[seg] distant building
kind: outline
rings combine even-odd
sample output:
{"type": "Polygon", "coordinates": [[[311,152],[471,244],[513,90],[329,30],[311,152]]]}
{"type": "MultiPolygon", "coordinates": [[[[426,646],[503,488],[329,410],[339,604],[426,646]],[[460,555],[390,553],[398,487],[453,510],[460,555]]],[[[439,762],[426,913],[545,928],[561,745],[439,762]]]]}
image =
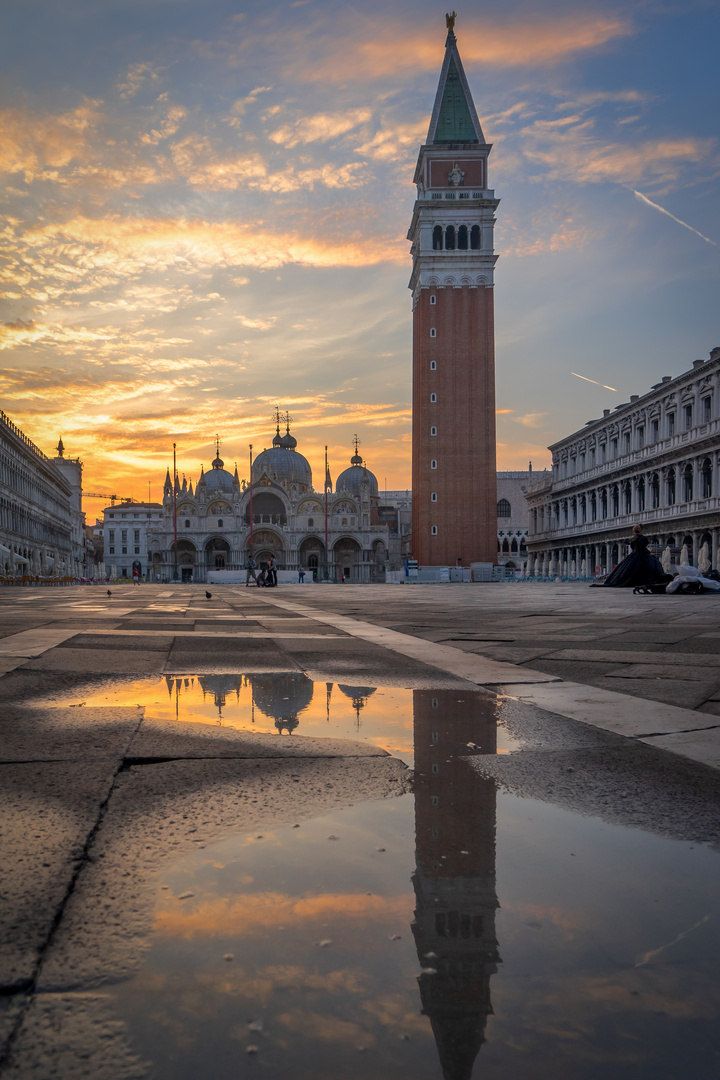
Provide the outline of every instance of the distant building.
{"type": "Polygon", "coordinates": [[[65,458],[62,440],[58,443],[58,455],[53,460],[46,456],[4,413],[0,412],[0,573],[7,576],[75,577],[86,575],[88,568],[82,509],[82,462],[78,459],[65,458]]]}
{"type": "MultiPolygon", "coordinates": [[[[250,552],[261,566],[273,555],[280,569],[296,571],[300,565],[313,577],[352,582],[385,581],[385,570],[401,568],[400,530],[392,508],[381,517],[378,481],[355,449],[348,468],[341,473],[333,490],[330,475],[325,476],[319,490],[314,489],[310,464],[300,452],[287,422],[285,435],[281,435],[279,414],[272,444],[253,459],[250,483],[241,480],[236,466],[234,472],[226,471],[218,452],[208,472],[203,470],[196,485],[166,475],[160,512],[151,509],[145,574],[163,580],[206,581],[208,571],[244,571],[250,552]],[[327,547],[325,515],[327,492],[327,547]]],[[[130,515],[133,507],[114,507],[116,518],[126,512],[128,550],[131,532],[130,515]]],[[[108,530],[105,535],[105,565],[112,563],[108,530]]],[[[119,535],[116,531],[114,547],[118,556],[119,535]]]]}
{"type": "Polygon", "coordinates": [[[164,517],[164,505],[154,502],[132,502],[126,501],[106,507],[103,512],[103,558],[107,575],[120,578],[151,578],[152,572],[148,541],[149,530],[154,527],[154,534],[161,528],[164,517]]]}
{"type": "Polygon", "coordinates": [[[526,495],[530,487],[548,474],[530,471],[498,471],[497,476],[497,563],[513,569],[526,570],[528,557],[528,513],[526,495]]]}
{"type": "Polygon", "coordinates": [[[553,473],[529,489],[527,498],[529,511],[529,572],[538,576],[590,577],[608,572],[626,555],[633,525],[641,524],[656,554],[677,563],[685,560],[702,568],[718,568],[718,542],[720,535],[720,348],[713,348],[708,361],[695,360],[692,369],[675,378],[664,376],[645,396],[631,395],[630,402],[604,411],[603,416],[551,446],[553,473]]]}

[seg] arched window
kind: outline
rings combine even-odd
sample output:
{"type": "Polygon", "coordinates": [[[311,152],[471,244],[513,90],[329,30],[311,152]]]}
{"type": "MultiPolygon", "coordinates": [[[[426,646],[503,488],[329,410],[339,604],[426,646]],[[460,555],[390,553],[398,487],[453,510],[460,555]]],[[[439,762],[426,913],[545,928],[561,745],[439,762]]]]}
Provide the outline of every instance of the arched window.
{"type": "Polygon", "coordinates": [[[436,403],[437,401],[437,396],[435,393],[431,393],[430,398],[431,403],[436,403]]]}
{"type": "Polygon", "coordinates": [[[507,499],[503,498],[498,501],[497,506],[497,518],[507,518],[511,517],[511,504],[507,499]]]}
{"type": "Polygon", "coordinates": [[[430,468],[433,470],[437,469],[437,460],[433,459],[430,464],[430,468]]]}
{"type": "Polygon", "coordinates": [[[441,225],[436,225],[433,230],[433,250],[442,250],[443,244],[443,231],[441,225]]]}
{"type": "Polygon", "coordinates": [[[312,518],[308,518],[308,522],[307,523],[309,528],[315,527],[314,526],[314,519],[312,518]]]}
{"type": "Polygon", "coordinates": [[[505,538],[502,543],[502,553],[509,554],[510,548],[509,542],[507,538],[505,538]]]}
{"type": "Polygon", "coordinates": [[[434,360],[430,362],[430,369],[431,371],[435,371],[437,367],[436,360],[435,362],[434,360]]]}
{"type": "Polygon", "coordinates": [[[624,505],[624,513],[629,515],[632,511],[632,489],[629,482],[624,485],[623,491],[624,505]]]}
{"type": "Polygon", "coordinates": [[[437,535],[438,531],[437,526],[433,525],[431,527],[431,535],[437,535]]]}
{"type": "Polygon", "coordinates": [[[712,495],[712,465],[710,459],[703,460],[701,475],[702,477],[702,498],[710,498],[712,495]]]}
{"type": "Polygon", "coordinates": [[[645,511],[645,483],[644,478],[641,477],[638,481],[637,489],[638,507],[639,511],[645,511]]]}
{"type": "Polygon", "coordinates": [[[436,336],[436,328],[431,328],[430,331],[430,338],[435,338],[436,336]]]}
{"type": "Polygon", "coordinates": [[[458,240],[457,245],[460,250],[468,250],[468,229],[466,225],[461,225],[458,229],[458,240]]]}
{"type": "Polygon", "coordinates": [[[456,245],[456,237],[455,228],[452,224],[446,227],[445,240],[445,246],[446,250],[454,250],[456,245]]]}
{"type": "Polygon", "coordinates": [[[683,475],[683,501],[688,502],[693,500],[693,470],[691,465],[686,465],[683,475]]]}
{"type": "Polygon", "coordinates": [[[435,295],[431,295],[430,298],[430,304],[432,305],[436,305],[436,297],[435,295]]]}
{"type": "Polygon", "coordinates": [[[218,519],[218,527],[221,528],[223,527],[223,519],[218,519]]]}
{"type": "Polygon", "coordinates": [[[477,225],[473,225],[471,229],[470,246],[472,250],[480,250],[480,227],[477,225]]]}
{"type": "Polygon", "coordinates": [[[511,553],[517,553],[518,551],[518,545],[517,541],[514,537],[511,542],[510,549],[511,553]]]}
{"type": "Polygon", "coordinates": [[[650,480],[651,504],[651,509],[658,509],[660,502],[660,491],[658,475],[653,473],[650,480]]]}
{"type": "Polygon", "coordinates": [[[436,492],[432,492],[431,495],[431,502],[436,502],[438,501],[436,492]]]}
{"type": "Polygon", "coordinates": [[[667,505],[674,505],[676,500],[676,478],[674,469],[670,469],[667,474],[667,505]]]}
{"type": "Polygon", "coordinates": [[[435,426],[431,426],[430,433],[432,437],[437,436],[437,429],[435,426]]]}

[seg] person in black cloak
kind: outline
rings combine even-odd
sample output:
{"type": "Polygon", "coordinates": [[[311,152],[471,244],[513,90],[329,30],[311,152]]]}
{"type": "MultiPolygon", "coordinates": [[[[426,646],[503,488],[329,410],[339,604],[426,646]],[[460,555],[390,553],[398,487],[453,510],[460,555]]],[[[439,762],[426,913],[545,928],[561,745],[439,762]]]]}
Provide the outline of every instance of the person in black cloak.
{"type": "Polygon", "coordinates": [[[631,542],[631,553],[622,560],[608,576],[604,582],[593,583],[592,587],[633,587],[657,584],[667,584],[673,580],[672,576],[665,573],[659,561],[648,552],[648,539],[643,535],[642,526],[636,524],[633,528],[633,538],[631,542]]]}

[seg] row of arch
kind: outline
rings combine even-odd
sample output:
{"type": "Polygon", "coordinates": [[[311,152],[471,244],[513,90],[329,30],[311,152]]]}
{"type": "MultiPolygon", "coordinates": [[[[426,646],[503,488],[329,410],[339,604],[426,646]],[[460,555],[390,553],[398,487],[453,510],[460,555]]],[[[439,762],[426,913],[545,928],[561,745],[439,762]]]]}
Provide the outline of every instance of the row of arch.
{"type": "Polygon", "coordinates": [[[552,501],[545,506],[533,507],[531,514],[531,533],[543,532],[550,529],[568,527],[668,506],[711,498],[713,494],[713,466],[710,458],[704,458],[697,469],[692,463],[669,467],[663,470],[617,482],[578,495],[552,501]]]}
{"type": "Polygon", "coordinates": [[[474,225],[470,227],[463,225],[456,226],[451,224],[444,227],[436,224],[433,229],[433,250],[479,250],[481,246],[481,233],[479,225],[474,225]]]}
{"type": "MultiPolygon", "coordinates": [[[[185,566],[203,565],[208,569],[244,569],[250,549],[233,552],[230,543],[223,537],[212,537],[200,550],[191,539],[182,537],[177,542],[177,547],[172,543],[166,559],[160,551],[152,554],[153,563],[173,562],[176,553],[178,565],[185,566]]],[[[286,569],[282,562],[285,551],[283,541],[273,533],[265,531],[255,535],[252,552],[258,562],[273,554],[278,561],[281,569],[286,569]]],[[[304,538],[298,549],[298,564],[316,568],[325,560],[325,544],[319,537],[312,536],[304,538]]],[[[349,561],[353,563],[361,561],[363,553],[361,546],[354,537],[344,536],[337,539],[329,548],[337,563],[349,561]]],[[[374,541],[370,550],[371,562],[384,563],[387,553],[384,541],[380,539],[374,541]]]]}
{"type": "MultiPolygon", "coordinates": [[[[609,573],[629,551],[629,541],[604,541],[528,552],[527,576],[546,577],[591,578],[609,573]]],[[[706,571],[711,568],[717,568],[718,556],[718,530],[698,530],[698,532],[648,535],[649,549],[659,560],[667,550],[671,566],[685,562],[706,571]]]]}

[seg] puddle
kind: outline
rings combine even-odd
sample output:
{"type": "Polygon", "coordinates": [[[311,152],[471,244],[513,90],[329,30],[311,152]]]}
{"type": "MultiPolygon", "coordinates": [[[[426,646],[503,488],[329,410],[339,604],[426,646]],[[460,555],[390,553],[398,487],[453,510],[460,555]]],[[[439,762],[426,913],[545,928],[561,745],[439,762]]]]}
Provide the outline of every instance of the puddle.
{"type": "MultiPolygon", "coordinates": [[[[720,937],[718,913],[719,855],[707,847],[614,824],[533,799],[502,792],[467,761],[469,741],[493,754],[497,719],[483,696],[446,691],[353,690],[244,675],[232,690],[238,721],[264,701],[263,722],[273,729],[275,701],[293,700],[299,730],[321,722],[328,693],[331,723],[346,715],[362,724],[395,717],[392,741],[415,752],[414,794],[353,806],[282,828],[239,831],[173,861],[160,879],[150,948],[138,975],[109,989],[118,1018],[126,1022],[132,1049],[148,1062],[156,1080],[231,1079],[262,1076],[277,1080],[543,1080],[672,1080],[681,1075],[703,1078],[717,1075],[720,937]]],[[[202,700],[200,678],[188,676],[159,700],[228,711],[229,686],[222,704],[202,700]]]]}
{"type": "MultiPolygon", "coordinates": [[[[171,675],[119,683],[85,692],[80,699],[86,707],[144,705],[148,717],[198,723],[281,735],[344,738],[370,742],[411,765],[413,756],[413,695],[419,692],[408,689],[314,682],[301,672],[278,673],[197,675],[171,675]]],[[[491,753],[507,753],[519,746],[501,721],[500,710],[485,694],[443,691],[443,711],[466,710],[474,716],[468,741],[476,746],[465,748],[468,754],[480,751],[483,734],[487,738],[487,715],[493,717],[491,753]]],[[[429,709],[439,716],[440,697],[428,695],[429,709]]]]}

